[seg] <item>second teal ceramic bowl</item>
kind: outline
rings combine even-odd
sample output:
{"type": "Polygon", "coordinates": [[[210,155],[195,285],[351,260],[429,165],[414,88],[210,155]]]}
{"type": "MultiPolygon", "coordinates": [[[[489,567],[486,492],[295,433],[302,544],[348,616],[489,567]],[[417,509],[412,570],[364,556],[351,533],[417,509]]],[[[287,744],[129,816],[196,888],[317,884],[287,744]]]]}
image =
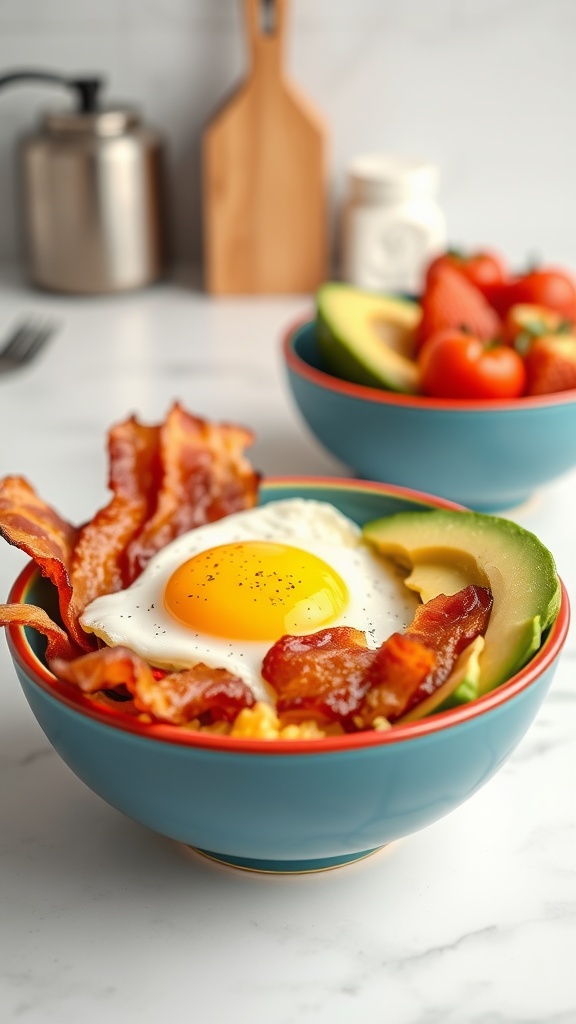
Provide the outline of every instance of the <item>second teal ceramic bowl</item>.
{"type": "Polygon", "coordinates": [[[360,477],[421,489],[483,511],[506,510],[522,504],[538,489],[576,466],[576,390],[512,401],[457,401],[405,395],[350,383],[327,373],[318,347],[314,320],[288,330],[283,351],[288,381],[295,403],[308,427],[325,448],[360,477]]]}
{"type": "MultiPolygon", "coordinates": [[[[14,626],[7,628],[9,645],[18,677],[33,713],[52,745],[80,780],[113,807],[152,830],[234,866],[272,872],[313,871],[346,864],[440,819],[464,802],[496,773],[523,737],[545,697],[567,634],[570,607],[565,592],[560,614],[539,652],[523,670],[497,689],[471,703],[382,732],[371,731],[317,740],[295,741],[250,740],[197,733],[170,725],[148,724],[96,704],[50,673],[43,659],[44,639],[33,629],[14,626]]],[[[360,525],[369,520],[404,510],[456,506],[414,491],[379,484],[327,479],[284,478],[265,482],[261,490],[262,503],[297,496],[328,501],[360,525]]],[[[13,586],[10,601],[40,604],[54,616],[57,605],[54,589],[30,563],[13,586]]]]}

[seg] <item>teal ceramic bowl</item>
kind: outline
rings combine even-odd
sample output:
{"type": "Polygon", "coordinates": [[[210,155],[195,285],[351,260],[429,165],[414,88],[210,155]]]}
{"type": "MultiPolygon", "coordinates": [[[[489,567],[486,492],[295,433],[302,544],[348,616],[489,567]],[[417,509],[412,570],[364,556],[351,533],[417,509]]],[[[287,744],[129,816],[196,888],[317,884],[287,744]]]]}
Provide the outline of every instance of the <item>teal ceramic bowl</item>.
{"type": "Polygon", "coordinates": [[[284,341],[283,353],[289,386],[298,410],[314,436],[359,477],[416,488],[439,495],[481,511],[495,511],[513,508],[525,502],[535,491],[576,466],[576,390],[513,401],[455,401],[399,394],[343,381],[325,370],[317,342],[314,320],[289,329],[284,341]]]}
{"type": "MultiPolygon", "coordinates": [[[[569,603],[564,593],[560,614],[543,646],[528,666],[498,689],[472,703],[389,730],[298,742],[250,740],[195,733],[172,726],[137,723],[120,712],[101,709],[50,673],[42,659],[44,641],[32,628],[8,627],[8,641],[18,677],[34,715],[52,745],[78,778],[110,805],[154,831],[237,867],[274,872],[314,871],[353,862],[440,819],[468,799],[496,773],[525,734],[548,690],[568,630],[569,603]]],[[[381,484],[325,479],[284,478],[263,483],[261,502],[299,496],[329,501],[358,523],[403,510],[455,506],[420,493],[381,484]]],[[[41,604],[54,616],[55,595],[50,584],[30,564],[14,584],[10,601],[41,604]]]]}

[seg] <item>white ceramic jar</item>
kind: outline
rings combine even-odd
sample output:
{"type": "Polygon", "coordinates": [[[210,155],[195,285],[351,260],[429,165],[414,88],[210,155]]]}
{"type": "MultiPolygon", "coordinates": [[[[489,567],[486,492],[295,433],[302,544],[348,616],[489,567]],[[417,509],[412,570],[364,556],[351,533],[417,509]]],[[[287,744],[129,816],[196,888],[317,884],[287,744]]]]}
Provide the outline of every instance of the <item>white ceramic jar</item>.
{"type": "Polygon", "coordinates": [[[345,281],[369,290],[416,293],[421,290],[424,271],[428,261],[446,247],[446,225],[444,216],[436,198],[439,180],[438,168],[432,163],[390,155],[366,154],[354,160],[348,170],[348,194],[343,211],[342,236],[342,275],[345,281]]]}

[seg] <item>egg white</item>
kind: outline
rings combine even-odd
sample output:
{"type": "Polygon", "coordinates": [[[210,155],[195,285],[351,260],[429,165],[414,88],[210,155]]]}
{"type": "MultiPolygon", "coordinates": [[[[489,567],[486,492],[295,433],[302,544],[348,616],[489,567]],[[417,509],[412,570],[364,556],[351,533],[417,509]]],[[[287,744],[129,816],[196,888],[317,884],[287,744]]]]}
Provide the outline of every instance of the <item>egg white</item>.
{"type": "Polygon", "coordinates": [[[386,562],[363,543],[359,527],[327,502],[295,498],[283,500],[236,513],[182,535],[156,554],[136,581],[126,590],[99,597],[86,607],[80,621],[85,631],[94,633],[110,646],[123,645],[130,648],[154,666],[165,669],[181,669],[200,663],[230,671],[245,682],[258,700],[272,700],[273,696],[261,675],[262,659],[274,641],[230,640],[195,631],[176,621],[165,608],[163,594],[168,579],[181,564],[200,552],[219,545],[249,540],[274,541],[300,548],[324,560],[345,581],[349,597],[346,608],[329,626],[351,626],[366,632],[368,646],[375,648],[395,631],[404,629],[412,621],[418,600],[386,562]]]}

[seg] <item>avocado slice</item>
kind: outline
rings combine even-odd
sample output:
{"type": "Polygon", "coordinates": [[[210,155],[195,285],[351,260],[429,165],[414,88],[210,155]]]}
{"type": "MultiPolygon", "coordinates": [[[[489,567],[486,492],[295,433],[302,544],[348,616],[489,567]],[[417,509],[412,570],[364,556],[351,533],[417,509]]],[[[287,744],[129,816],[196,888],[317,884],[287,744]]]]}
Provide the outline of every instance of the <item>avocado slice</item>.
{"type": "Polygon", "coordinates": [[[419,373],[416,361],[413,357],[415,333],[421,317],[421,307],[413,301],[366,291],[340,282],[326,282],[316,293],[318,345],[328,370],[338,376],[351,382],[408,393],[416,393],[419,389],[419,373]]]}
{"type": "Polygon", "coordinates": [[[535,535],[509,520],[476,512],[440,510],[404,512],[367,523],[363,528],[363,536],[381,554],[388,557],[408,571],[405,583],[426,601],[440,593],[451,594],[471,583],[491,588],[494,601],[483,650],[479,657],[480,671],[479,694],[487,692],[518,671],[539,648],[544,634],[558,614],[561,598],[561,588],[552,554],[535,535]]]}

